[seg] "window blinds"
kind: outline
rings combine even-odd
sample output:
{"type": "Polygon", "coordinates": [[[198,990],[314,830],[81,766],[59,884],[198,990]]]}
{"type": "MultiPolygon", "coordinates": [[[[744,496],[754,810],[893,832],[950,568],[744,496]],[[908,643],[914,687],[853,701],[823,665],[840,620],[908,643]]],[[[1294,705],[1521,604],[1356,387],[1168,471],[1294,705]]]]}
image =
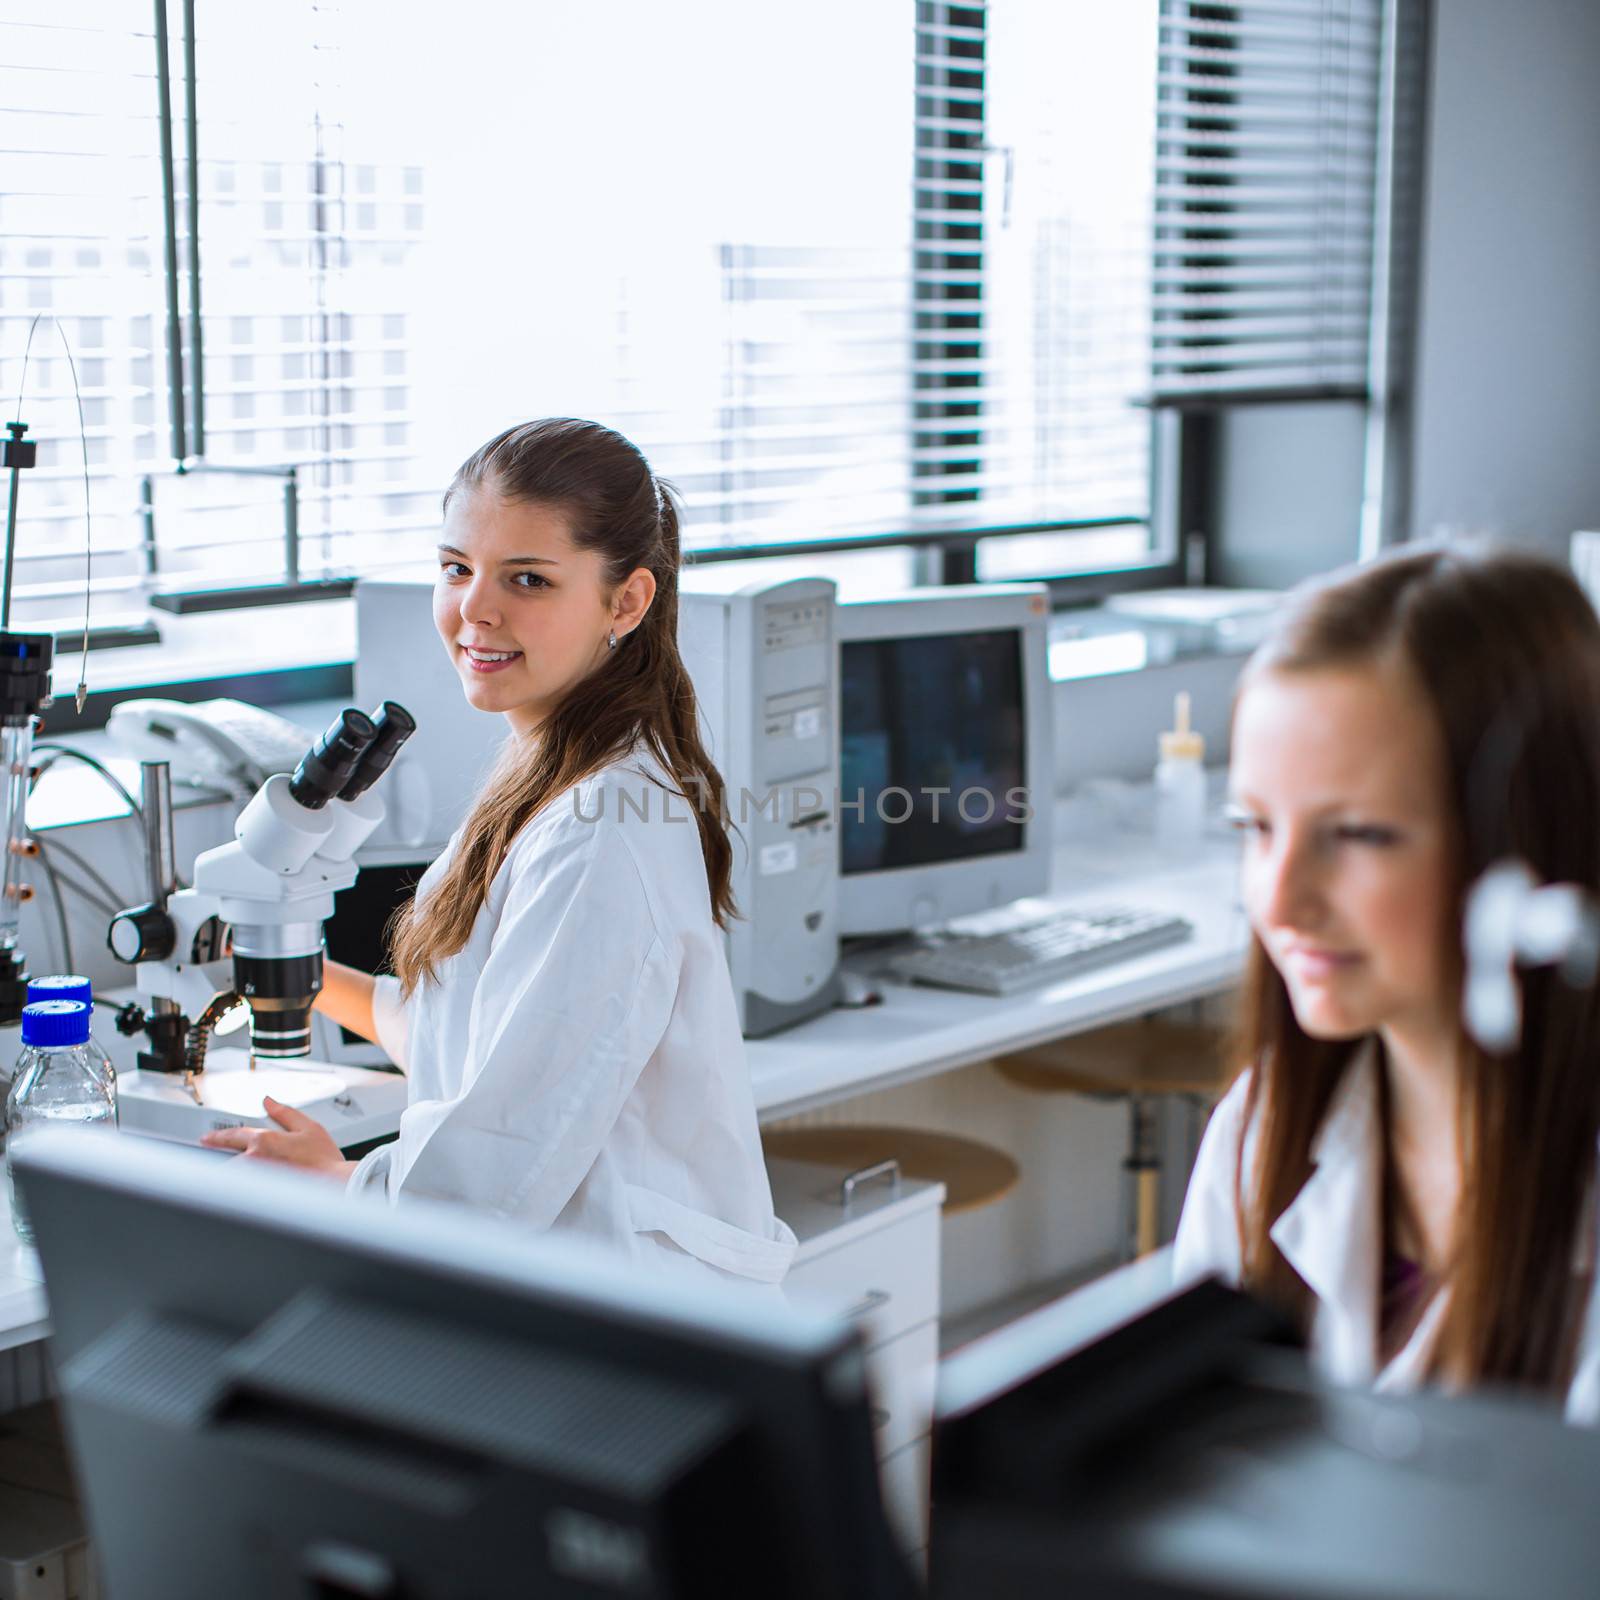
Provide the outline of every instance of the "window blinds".
{"type": "Polygon", "coordinates": [[[1146,392],[1149,339],[1149,233],[1156,0],[1053,0],[1047,7],[1018,0],[939,5],[923,0],[918,23],[915,492],[918,522],[994,526],[1145,519],[1149,512],[1150,418],[1134,404],[1146,392]]]}
{"type": "MultiPolygon", "coordinates": [[[[391,560],[396,526],[415,527],[436,516],[437,490],[404,481],[410,436],[408,331],[398,286],[420,227],[419,170],[344,157],[341,14],[316,4],[260,12],[197,7],[198,164],[190,171],[184,85],[184,6],[129,7],[123,0],[58,0],[41,23],[0,19],[0,120],[8,174],[0,199],[0,389],[14,406],[29,325],[37,310],[58,316],[77,358],[89,435],[96,618],[139,613],[153,593],[281,581],[295,564],[309,578],[391,560]],[[178,324],[170,328],[166,294],[156,18],[167,19],[178,324]],[[173,394],[181,383],[187,471],[174,472],[173,394]],[[298,492],[297,555],[286,551],[286,484],[292,469],[298,492]],[[194,335],[193,268],[200,280],[203,357],[194,335]]],[[[21,481],[15,595],[19,617],[46,627],[80,615],[84,540],[83,491],[70,379],[56,331],[44,321],[33,338],[23,415],[40,444],[39,465],[21,481]]]]}
{"type": "Polygon", "coordinates": [[[1161,0],[1152,271],[1152,399],[1157,404],[1366,396],[1373,279],[1384,0],[1161,0]]]}
{"type": "Polygon", "coordinates": [[[984,220],[987,15],[985,5],[956,5],[917,0],[915,189],[912,218],[914,252],[912,458],[913,504],[920,509],[976,501],[984,488],[984,220]]]}
{"type": "Polygon", "coordinates": [[[43,313],[34,335],[19,415],[39,444],[37,466],[21,475],[14,593],[21,625],[81,614],[85,533],[83,471],[71,377],[54,316],[74,352],[84,405],[99,581],[107,588],[137,583],[139,530],[132,485],[167,452],[160,353],[163,311],[154,57],[147,13],[134,21],[107,0],[57,0],[31,11],[31,20],[0,19],[0,151],[6,174],[0,189],[0,386],[8,420],[16,415],[30,325],[43,313]]]}
{"type": "MultiPolygon", "coordinates": [[[[422,43],[394,29],[388,0],[197,9],[197,165],[188,171],[181,0],[170,0],[177,295],[191,453],[201,391],[205,471],[173,474],[153,8],[108,0],[58,0],[46,25],[5,24],[0,103],[14,174],[0,198],[0,383],[15,380],[29,308],[50,307],[68,319],[90,403],[98,588],[132,610],[154,590],[256,584],[284,577],[284,473],[297,473],[301,578],[427,559],[448,474],[470,448],[507,423],[542,414],[594,415],[627,431],[685,494],[687,547],[747,550],[932,529],[1141,522],[1148,509],[1149,418],[1132,403],[1148,387],[1150,186],[1157,0],[816,1],[804,31],[779,9],[715,0],[680,9],[645,0],[509,9],[493,0],[459,0],[453,30],[422,43]],[[196,210],[203,356],[196,371],[191,294],[196,210]]],[[[41,624],[72,616],[83,551],[70,398],[55,418],[65,367],[49,348],[29,379],[44,464],[24,488],[18,598],[41,624]]]]}
{"type": "Polygon", "coordinates": [[[163,560],[211,580],[246,583],[285,577],[282,469],[293,467],[298,491],[298,576],[305,578],[374,569],[393,558],[396,533],[436,519],[438,497],[410,480],[415,382],[408,280],[423,230],[426,200],[420,168],[352,144],[349,124],[359,113],[346,82],[352,54],[362,46],[344,6],[300,4],[262,8],[202,7],[197,55],[199,225],[204,337],[205,455],[212,472],[158,485],[173,507],[162,519],[163,560]]]}

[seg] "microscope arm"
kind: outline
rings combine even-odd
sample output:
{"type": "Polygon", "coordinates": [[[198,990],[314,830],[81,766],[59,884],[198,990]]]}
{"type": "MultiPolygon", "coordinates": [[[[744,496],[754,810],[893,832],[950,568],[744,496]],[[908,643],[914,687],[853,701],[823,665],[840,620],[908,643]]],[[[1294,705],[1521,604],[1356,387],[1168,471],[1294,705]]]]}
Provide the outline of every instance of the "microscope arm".
{"type": "Polygon", "coordinates": [[[270,776],[239,814],[233,840],[197,857],[192,887],[117,916],[110,933],[112,952],[137,964],[140,994],[152,996],[152,1019],[163,1018],[160,1055],[168,1068],[176,1064],[164,1034],[178,1032],[172,1014],[201,1015],[217,991],[234,990],[250,1004],[253,1047],[260,1056],[303,1056],[309,1052],[309,1009],[322,984],[323,923],[334,911],[334,895],[356,881],[355,852],[384,819],[385,807],[370,790],[416,725],[404,709],[387,701],[373,719],[354,709],[341,713],[292,774],[270,776]],[[222,927],[231,928],[232,975],[222,971],[222,927]],[[201,937],[209,925],[219,930],[213,942],[201,937]]]}

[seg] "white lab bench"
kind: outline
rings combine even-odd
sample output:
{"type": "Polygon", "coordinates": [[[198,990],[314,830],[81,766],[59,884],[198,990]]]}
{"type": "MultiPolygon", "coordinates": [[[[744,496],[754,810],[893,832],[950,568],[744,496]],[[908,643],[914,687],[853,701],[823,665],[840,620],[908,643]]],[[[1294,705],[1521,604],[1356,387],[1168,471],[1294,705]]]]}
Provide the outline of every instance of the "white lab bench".
{"type": "Polygon", "coordinates": [[[1195,926],[1193,938],[1003,999],[887,981],[881,985],[882,1004],[850,1009],[837,1008],[772,1038],[747,1041],[746,1049],[759,1117],[769,1122],[865,1092],[904,1083],[1227,990],[1241,973],[1250,931],[1237,897],[1238,845],[1229,838],[1207,837],[1191,860],[1175,862],[1161,854],[1146,835],[1108,831],[1070,837],[1056,849],[1051,898],[1087,906],[1123,903],[1181,914],[1195,926]]]}
{"type": "MultiPolygon", "coordinates": [[[[1179,912],[1195,924],[1194,938],[1019,995],[999,998],[885,982],[881,1004],[829,1012],[770,1039],[748,1041],[746,1048],[758,1112],[764,1122],[863,1093],[966,1066],[993,1056],[1222,991],[1238,979],[1249,930],[1236,895],[1237,847],[1230,839],[1207,838],[1192,860],[1172,862],[1143,834],[1071,831],[1057,848],[1052,894],[1088,905],[1124,902],[1179,912]]],[[[0,1198],[0,1353],[42,1337],[49,1331],[36,1260],[16,1244],[4,1195],[0,1198]]],[[[1072,811],[1064,806],[1059,819],[1070,826],[1072,811]]]]}

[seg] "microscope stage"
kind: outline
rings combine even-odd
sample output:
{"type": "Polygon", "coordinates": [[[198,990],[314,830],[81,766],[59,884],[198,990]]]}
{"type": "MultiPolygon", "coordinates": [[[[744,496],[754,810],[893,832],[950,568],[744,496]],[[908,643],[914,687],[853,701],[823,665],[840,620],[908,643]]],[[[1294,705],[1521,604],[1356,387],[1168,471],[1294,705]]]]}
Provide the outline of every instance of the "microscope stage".
{"type": "Polygon", "coordinates": [[[210,1130],[237,1126],[276,1127],[262,1105],[265,1095],[304,1112],[326,1126],[342,1149],[396,1133],[406,1102],[406,1079],[399,1074],[315,1061],[262,1063],[252,1070],[248,1051],[212,1047],[205,1070],[195,1079],[198,1102],[179,1076],[133,1069],[117,1073],[119,1124],[125,1130],[191,1144],[210,1130]]]}

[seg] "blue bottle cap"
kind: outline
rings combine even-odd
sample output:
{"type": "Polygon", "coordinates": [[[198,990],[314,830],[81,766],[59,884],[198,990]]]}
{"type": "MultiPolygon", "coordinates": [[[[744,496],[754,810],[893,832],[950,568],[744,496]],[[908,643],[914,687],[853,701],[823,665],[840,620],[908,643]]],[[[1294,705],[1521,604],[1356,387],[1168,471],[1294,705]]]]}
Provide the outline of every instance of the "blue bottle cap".
{"type": "Polygon", "coordinates": [[[90,1033],[89,1007],[80,1000],[52,999],[24,1005],[22,1019],[22,1041],[24,1045],[44,1049],[63,1048],[86,1043],[90,1033]]]}
{"type": "Polygon", "coordinates": [[[81,1001],[93,1011],[92,987],[89,978],[74,974],[61,974],[29,979],[27,994],[27,1003],[55,1000],[68,1000],[81,1001]]]}

